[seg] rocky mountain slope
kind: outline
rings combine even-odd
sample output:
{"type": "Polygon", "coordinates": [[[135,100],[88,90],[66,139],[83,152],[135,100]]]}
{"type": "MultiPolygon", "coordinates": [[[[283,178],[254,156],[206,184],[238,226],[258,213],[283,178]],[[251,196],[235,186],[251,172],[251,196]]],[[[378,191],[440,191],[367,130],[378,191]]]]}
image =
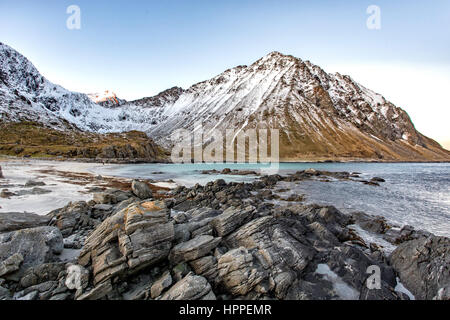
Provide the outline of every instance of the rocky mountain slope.
{"type": "Polygon", "coordinates": [[[88,94],[88,96],[93,102],[105,107],[116,107],[126,103],[126,100],[118,98],[116,94],[115,93],[108,90],[106,90],[102,93],[94,93],[88,94]]]}
{"type": "Polygon", "coordinates": [[[356,159],[434,161],[450,160],[450,153],[433,140],[424,136],[417,131],[406,112],[395,106],[380,95],[360,85],[347,76],[339,74],[328,74],[312,63],[276,52],[271,53],[249,66],[239,66],[228,70],[210,80],[196,84],[185,90],[175,87],[165,91],[156,96],[133,101],[104,106],[97,104],[84,94],[71,92],[46,80],[27,59],[8,46],[0,43],[0,121],[34,121],[53,128],[62,129],[73,126],[82,130],[101,133],[136,130],[145,131],[159,143],[170,147],[170,134],[175,130],[181,128],[193,130],[195,122],[202,121],[205,135],[209,135],[214,128],[223,132],[227,129],[244,130],[251,128],[275,128],[280,130],[280,153],[282,160],[356,159]]]}

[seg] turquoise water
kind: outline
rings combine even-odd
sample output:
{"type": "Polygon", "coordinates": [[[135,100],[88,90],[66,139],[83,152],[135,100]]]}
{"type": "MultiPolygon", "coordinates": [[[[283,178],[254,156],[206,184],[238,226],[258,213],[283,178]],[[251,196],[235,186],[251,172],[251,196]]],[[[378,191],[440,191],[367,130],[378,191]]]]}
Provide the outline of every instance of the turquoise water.
{"type": "MultiPolygon", "coordinates": [[[[333,205],[345,212],[360,211],[372,214],[385,216],[388,220],[399,225],[410,224],[417,228],[427,230],[439,235],[450,236],[450,163],[280,163],[278,173],[282,175],[310,168],[321,170],[357,172],[361,173],[361,178],[369,179],[375,176],[384,178],[386,182],[377,187],[349,181],[335,181],[329,182],[305,181],[281,186],[290,188],[289,193],[298,193],[305,194],[308,202],[333,205]]],[[[201,174],[201,170],[221,170],[225,168],[245,170],[261,170],[261,164],[146,164],[105,166],[95,170],[99,174],[133,178],[141,178],[159,180],[171,179],[180,184],[191,186],[197,183],[204,184],[215,179],[222,178],[227,181],[251,181],[257,177],[251,176],[207,175],[201,174]]]]}

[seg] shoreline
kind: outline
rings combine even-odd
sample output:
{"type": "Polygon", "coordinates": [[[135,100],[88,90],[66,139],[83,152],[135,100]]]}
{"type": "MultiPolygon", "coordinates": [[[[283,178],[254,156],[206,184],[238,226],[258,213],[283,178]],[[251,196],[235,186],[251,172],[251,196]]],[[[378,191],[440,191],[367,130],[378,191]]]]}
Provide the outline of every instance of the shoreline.
{"type": "MultiPolygon", "coordinates": [[[[67,162],[109,164],[177,164],[170,161],[170,160],[164,161],[150,160],[141,158],[133,159],[120,159],[116,158],[112,159],[108,158],[51,158],[23,158],[1,155],[0,156],[0,162],[17,161],[44,161],[67,162]]],[[[316,158],[312,159],[307,159],[289,160],[283,159],[277,163],[450,163],[450,160],[383,160],[358,158],[346,159],[341,158],[333,160],[321,158],[316,158]]],[[[241,164],[238,162],[225,162],[222,164],[241,164]]],[[[212,164],[207,162],[196,163],[197,164],[212,164]]],[[[194,165],[194,162],[190,163],[194,165]]]]}
{"type": "MultiPolygon", "coordinates": [[[[188,286],[179,293],[186,299],[205,297],[209,299],[300,299],[305,295],[310,299],[387,299],[391,300],[445,298],[448,293],[434,282],[440,274],[440,259],[431,254],[450,240],[407,226],[398,226],[379,216],[373,216],[360,212],[345,214],[331,206],[304,203],[302,197],[289,199],[277,193],[277,183],[281,181],[304,181],[320,175],[336,178],[344,177],[349,173],[321,171],[309,169],[282,177],[278,175],[264,176],[250,183],[226,182],[220,179],[189,188],[181,186],[174,189],[160,188],[148,183],[141,184],[118,178],[108,181],[106,175],[98,180],[107,184],[102,188],[88,184],[91,198],[78,201],[74,200],[38,219],[34,215],[0,214],[7,232],[22,240],[7,245],[11,253],[18,252],[19,256],[0,256],[0,265],[5,258],[17,260],[8,262],[8,266],[15,263],[17,269],[7,269],[7,276],[0,283],[14,299],[45,299],[50,297],[73,299],[171,299],[174,288],[188,286]],[[41,260],[26,260],[29,248],[21,244],[30,232],[35,232],[37,237],[53,237],[50,242],[42,241],[39,245],[50,246],[54,254],[46,263],[60,271],[34,284],[27,281],[25,267],[32,265],[35,274],[40,274],[41,260]],[[409,279],[411,270],[403,268],[411,262],[403,262],[405,250],[421,250],[432,243],[429,255],[433,278],[427,278],[429,271],[413,270],[426,284],[424,289],[409,279]],[[367,265],[379,265],[384,273],[381,290],[371,291],[364,287],[367,265]],[[76,291],[64,286],[64,280],[73,264],[88,276],[82,288],[76,291]],[[231,265],[233,269],[256,273],[252,281],[246,275],[239,281],[231,279],[240,275],[226,272],[231,265]],[[117,263],[106,260],[93,249],[99,246],[118,257],[117,263]],[[149,287],[160,283],[168,274],[171,278],[170,284],[157,292],[149,287]],[[121,244],[120,232],[128,232],[129,244],[121,244]],[[192,297],[188,295],[190,285],[203,290],[192,297]],[[284,204],[274,205],[269,199],[283,200],[284,204]],[[127,255],[127,250],[135,250],[139,256],[127,255]],[[157,259],[152,258],[155,251],[159,254],[157,259]],[[311,287],[304,287],[302,283],[310,283],[311,287]],[[34,288],[42,282],[42,289],[34,288]],[[55,284],[49,288],[48,280],[55,284]]],[[[76,172],[81,168],[67,162],[65,166],[48,169],[37,168],[36,172],[70,179],[78,187],[77,179],[89,179],[83,182],[97,183],[95,174],[86,172],[76,172]]],[[[4,245],[0,231],[0,245],[4,245]]]]}

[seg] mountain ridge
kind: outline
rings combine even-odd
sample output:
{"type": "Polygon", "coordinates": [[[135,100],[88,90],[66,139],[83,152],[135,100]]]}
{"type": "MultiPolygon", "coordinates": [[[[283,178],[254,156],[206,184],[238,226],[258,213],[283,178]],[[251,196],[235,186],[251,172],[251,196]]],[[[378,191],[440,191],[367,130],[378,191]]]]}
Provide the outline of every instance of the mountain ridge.
{"type": "Polygon", "coordinates": [[[158,143],[170,147],[169,135],[176,129],[194,130],[194,122],[202,121],[205,134],[209,134],[215,129],[224,130],[228,128],[243,130],[254,128],[276,128],[280,130],[281,160],[289,161],[315,159],[354,159],[396,161],[450,161],[450,153],[433,140],[422,135],[415,128],[408,114],[388,101],[382,96],[362,86],[349,77],[338,73],[330,74],[310,62],[274,51],[259,59],[250,65],[231,68],[212,78],[195,84],[186,89],[175,87],[166,90],[155,96],[104,106],[97,104],[84,94],[72,92],[50,82],[41,75],[28,59],[10,47],[0,43],[0,121],[34,121],[62,130],[73,126],[85,131],[104,133],[137,130],[146,132],[158,143]]]}

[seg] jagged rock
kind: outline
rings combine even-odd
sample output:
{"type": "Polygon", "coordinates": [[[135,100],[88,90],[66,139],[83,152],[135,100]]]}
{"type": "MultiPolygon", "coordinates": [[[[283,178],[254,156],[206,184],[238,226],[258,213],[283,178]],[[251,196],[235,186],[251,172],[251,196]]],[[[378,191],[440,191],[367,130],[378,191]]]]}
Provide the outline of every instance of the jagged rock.
{"type": "Polygon", "coordinates": [[[365,230],[373,233],[382,234],[386,233],[386,232],[390,227],[387,222],[385,218],[381,216],[373,216],[366,214],[362,212],[354,212],[353,211],[352,216],[355,221],[355,223],[365,230]]]}
{"type": "Polygon", "coordinates": [[[1,286],[0,287],[0,300],[10,300],[12,296],[11,292],[7,289],[1,286]]]}
{"type": "Polygon", "coordinates": [[[204,277],[210,282],[215,282],[217,281],[218,271],[217,261],[216,257],[210,255],[192,261],[189,263],[192,268],[197,275],[200,275],[204,277]]]}
{"type": "Polygon", "coordinates": [[[206,255],[214,249],[220,242],[222,238],[214,238],[213,236],[205,235],[201,235],[190,240],[186,242],[183,242],[177,245],[171,250],[169,258],[172,263],[178,263],[182,261],[191,261],[197,259],[206,255]]]}
{"type": "Polygon", "coordinates": [[[45,264],[38,265],[27,269],[20,280],[20,285],[24,288],[26,288],[37,285],[44,282],[51,281],[55,281],[60,277],[61,273],[65,271],[65,263],[43,263],[45,264]]]}
{"type": "Polygon", "coordinates": [[[47,185],[43,182],[41,181],[29,180],[25,183],[25,187],[31,187],[44,186],[47,185]]]}
{"type": "Polygon", "coordinates": [[[101,204],[115,204],[127,200],[132,196],[131,192],[128,192],[116,189],[108,189],[106,191],[94,194],[93,199],[96,203],[101,204]]]}
{"type": "Polygon", "coordinates": [[[205,278],[201,276],[196,276],[191,273],[179,281],[160,297],[160,300],[215,300],[216,298],[215,294],[212,291],[211,286],[205,278]]]}
{"type": "Polygon", "coordinates": [[[221,214],[211,221],[211,223],[218,235],[222,237],[227,235],[243,224],[249,221],[252,217],[255,210],[254,206],[248,206],[243,209],[239,209],[237,208],[231,207],[227,209],[221,214]]]}
{"type": "Polygon", "coordinates": [[[11,256],[5,260],[1,262],[0,263],[0,277],[12,272],[19,270],[20,266],[24,259],[22,255],[23,254],[17,253],[11,256]]]}
{"type": "Polygon", "coordinates": [[[78,260],[80,265],[85,266],[92,264],[95,284],[102,282],[115,276],[127,273],[132,273],[161,261],[168,256],[174,236],[174,230],[173,223],[168,221],[169,212],[163,201],[148,202],[143,201],[132,204],[109,218],[99,225],[87,239],[78,260]]]}
{"type": "Polygon", "coordinates": [[[358,300],[409,300],[409,297],[405,294],[401,292],[396,291],[385,282],[381,282],[381,289],[370,289],[366,286],[362,286],[361,292],[358,300]]]}
{"type": "Polygon", "coordinates": [[[0,233],[41,226],[47,225],[50,221],[50,217],[44,216],[40,216],[35,214],[23,212],[22,213],[18,212],[0,212],[0,233]]]}
{"type": "Polygon", "coordinates": [[[175,281],[179,281],[188,274],[191,270],[186,262],[182,262],[178,264],[172,269],[172,271],[173,277],[175,281]]]}
{"type": "Polygon", "coordinates": [[[78,300],[95,300],[102,299],[113,291],[113,286],[112,288],[111,280],[107,280],[98,285],[94,288],[88,292],[85,293],[81,295],[76,298],[78,300]]]}
{"type": "Polygon", "coordinates": [[[307,240],[305,236],[309,230],[300,222],[298,217],[289,218],[287,217],[280,217],[276,219],[270,215],[252,220],[225,238],[225,243],[232,248],[244,247],[248,249],[257,248],[258,261],[263,265],[265,269],[271,268],[277,270],[290,270],[296,272],[302,272],[313,258],[315,254],[315,250],[307,240]]]}
{"type": "Polygon", "coordinates": [[[250,254],[244,246],[236,249],[231,250],[220,257],[218,261],[219,281],[230,293],[237,296],[240,295],[245,295],[250,291],[258,284],[267,277],[267,273],[261,268],[254,263],[254,259],[251,253],[250,254]]]}
{"type": "Polygon", "coordinates": [[[90,208],[85,201],[78,201],[80,202],[70,203],[62,209],[58,210],[53,213],[54,219],[51,224],[59,228],[64,238],[72,235],[76,231],[80,230],[80,228],[87,227],[93,227],[94,223],[90,217],[90,208]]]}
{"type": "Polygon", "coordinates": [[[133,180],[132,183],[132,192],[139,198],[143,200],[148,199],[152,197],[152,192],[150,188],[147,183],[141,181],[135,180],[133,180]]]}
{"type": "Polygon", "coordinates": [[[63,251],[63,238],[60,231],[55,227],[45,226],[47,227],[41,227],[26,229],[0,234],[0,262],[5,260],[14,254],[19,253],[23,256],[24,260],[19,270],[20,271],[26,270],[27,268],[40,265],[55,260],[57,256],[63,251]]]}
{"type": "Polygon", "coordinates": [[[401,244],[393,251],[390,257],[391,264],[398,273],[401,280],[405,287],[413,293],[417,299],[434,299],[432,298],[450,299],[450,238],[431,236],[408,241],[401,244]]]}
{"type": "Polygon", "coordinates": [[[160,295],[163,291],[172,285],[172,278],[169,271],[166,271],[151,287],[151,298],[154,299],[160,295]]]}
{"type": "Polygon", "coordinates": [[[11,192],[7,189],[2,189],[0,193],[0,198],[10,199],[9,198],[11,197],[16,195],[16,193],[12,192],[11,192]]]}

